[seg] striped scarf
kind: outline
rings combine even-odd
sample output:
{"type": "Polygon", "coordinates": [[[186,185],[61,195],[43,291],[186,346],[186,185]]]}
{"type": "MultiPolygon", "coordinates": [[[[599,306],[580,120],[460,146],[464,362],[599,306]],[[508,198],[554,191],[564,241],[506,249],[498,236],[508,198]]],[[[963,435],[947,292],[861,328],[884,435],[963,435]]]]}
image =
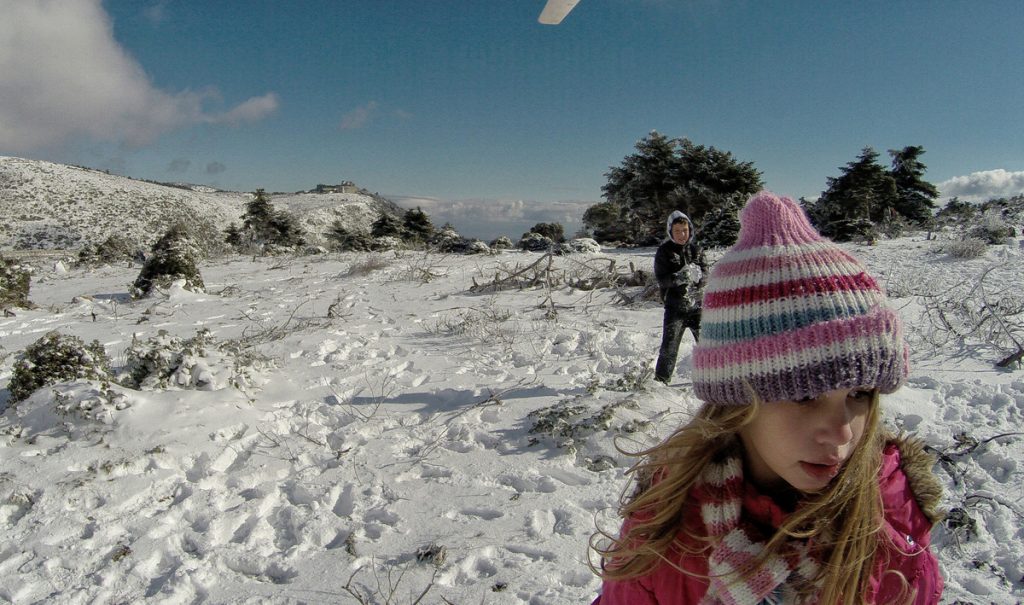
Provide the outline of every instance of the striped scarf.
{"type": "Polygon", "coordinates": [[[703,471],[693,490],[693,495],[701,505],[701,516],[709,537],[720,538],[708,559],[710,585],[700,605],[772,605],[802,603],[795,587],[808,585],[819,571],[818,562],[810,555],[807,541],[795,541],[769,557],[754,573],[744,576],[743,573],[765,546],[758,530],[744,523],[742,514],[744,491],[742,456],[735,449],[728,457],[711,463],[703,471]]]}

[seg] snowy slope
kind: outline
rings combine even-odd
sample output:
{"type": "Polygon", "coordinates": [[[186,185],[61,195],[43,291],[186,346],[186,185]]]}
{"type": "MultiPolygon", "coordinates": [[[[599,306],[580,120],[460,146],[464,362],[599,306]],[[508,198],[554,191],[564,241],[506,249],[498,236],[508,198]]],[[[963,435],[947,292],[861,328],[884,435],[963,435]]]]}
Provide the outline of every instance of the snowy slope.
{"type": "MultiPolygon", "coordinates": [[[[0,387],[9,381],[17,353],[52,329],[102,342],[118,365],[128,344],[165,333],[187,339],[206,327],[221,341],[239,339],[274,363],[253,363],[241,389],[227,386],[233,360],[211,354],[175,379],[187,384],[202,376],[204,388],[127,389],[115,386],[116,397],[107,401],[91,383],[71,383],[38,392],[0,417],[0,602],[415,603],[467,603],[553,605],[589,602],[601,585],[586,565],[587,541],[597,523],[615,529],[614,509],[630,462],[614,445],[634,450],[667,434],[698,406],[688,387],[690,340],[684,339],[679,379],[670,387],[632,380],[657,352],[662,312],[656,305],[622,306],[614,290],[529,289],[473,293],[470,286],[539,259],[532,252],[472,257],[388,253],[384,255],[347,254],[295,259],[224,259],[202,265],[207,295],[174,289],[157,298],[130,302],[125,291],[137,271],[121,267],[86,270],[44,266],[35,275],[30,297],[40,308],[0,319],[0,387]]],[[[973,284],[988,266],[987,288],[1020,288],[1024,265],[1019,245],[992,247],[985,258],[956,262],[934,251],[936,243],[917,237],[851,247],[880,275],[907,321],[914,350],[910,385],[884,400],[891,427],[915,431],[947,459],[934,470],[947,489],[946,507],[959,512],[933,535],[947,581],[944,603],[1016,603],[1024,599],[1024,373],[993,368],[999,350],[984,342],[936,343],[924,295],[973,284]]],[[[558,257],[554,269],[579,277],[610,263],[650,267],[653,250],[558,257]]]]}
{"type": "Polygon", "coordinates": [[[6,217],[0,230],[0,248],[75,249],[87,243],[98,243],[113,233],[122,235],[139,244],[151,244],[175,221],[186,221],[208,231],[220,231],[231,221],[237,221],[244,212],[244,203],[250,198],[247,194],[190,190],[144,182],[88,169],[47,162],[0,156],[0,215],[6,217]]]}
{"type": "MultiPolygon", "coordinates": [[[[202,186],[169,186],[117,176],[94,170],[41,161],[0,156],[0,214],[4,219],[0,226],[0,249],[77,249],[88,243],[97,244],[113,234],[121,235],[142,246],[152,245],[174,222],[183,221],[196,227],[201,238],[220,241],[225,227],[232,222],[239,223],[252,194],[218,191],[202,186]]],[[[271,194],[275,208],[293,213],[309,235],[310,243],[323,244],[322,234],[338,219],[354,232],[369,232],[371,223],[383,212],[400,213],[400,208],[383,198],[363,193],[298,194],[271,194]]]]}

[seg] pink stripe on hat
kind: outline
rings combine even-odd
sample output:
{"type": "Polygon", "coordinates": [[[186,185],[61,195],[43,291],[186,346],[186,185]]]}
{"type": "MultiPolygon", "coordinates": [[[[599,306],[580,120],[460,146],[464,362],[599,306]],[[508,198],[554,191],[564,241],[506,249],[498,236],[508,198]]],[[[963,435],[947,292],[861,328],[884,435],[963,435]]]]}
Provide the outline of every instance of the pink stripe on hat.
{"type": "Polygon", "coordinates": [[[740,214],[741,228],[737,243],[727,251],[712,270],[705,289],[703,318],[716,324],[715,341],[700,340],[694,348],[694,392],[699,398],[710,403],[748,404],[750,388],[764,401],[797,400],[838,388],[857,386],[878,388],[882,392],[892,392],[900,386],[908,373],[906,348],[898,315],[887,305],[884,293],[859,260],[818,234],[797,202],[765,191],[751,197],[740,214]],[[773,335],[759,334],[748,328],[759,325],[754,320],[769,311],[780,316],[800,316],[800,323],[773,335]],[[842,314],[806,313],[832,299],[844,305],[842,314]]]}

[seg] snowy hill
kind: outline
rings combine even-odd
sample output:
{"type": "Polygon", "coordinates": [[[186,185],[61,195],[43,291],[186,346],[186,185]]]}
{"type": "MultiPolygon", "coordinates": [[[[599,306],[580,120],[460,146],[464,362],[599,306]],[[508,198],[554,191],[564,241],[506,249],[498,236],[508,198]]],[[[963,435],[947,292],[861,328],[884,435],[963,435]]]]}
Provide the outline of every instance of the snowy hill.
{"type": "MultiPolygon", "coordinates": [[[[195,227],[202,239],[220,240],[222,230],[232,222],[239,223],[252,194],[217,191],[205,186],[163,185],[109,174],[99,171],[47,162],[0,156],[0,215],[5,219],[0,225],[0,249],[77,249],[88,243],[99,243],[112,234],[121,235],[141,245],[150,245],[173,223],[183,221],[195,227]]],[[[336,220],[340,220],[355,232],[368,232],[373,221],[383,212],[400,213],[400,208],[383,198],[363,193],[272,194],[274,207],[294,213],[314,244],[322,243],[322,234],[336,220]]]]}
{"type": "Polygon", "coordinates": [[[309,244],[323,244],[323,234],[329,231],[334,221],[341,221],[351,233],[370,233],[373,222],[384,212],[401,216],[404,210],[388,200],[368,193],[352,193],[312,193],[278,194],[273,195],[271,200],[275,207],[289,212],[298,218],[299,224],[306,233],[309,244]]]}
{"type": "MultiPolygon", "coordinates": [[[[0,318],[0,410],[4,408],[17,354],[52,329],[104,344],[117,371],[137,344],[188,339],[205,327],[214,340],[182,357],[177,371],[138,389],[79,381],[44,388],[0,415],[0,603],[467,603],[553,605],[590,602],[601,584],[586,565],[586,544],[596,525],[617,529],[614,512],[631,460],[615,447],[635,451],[665,436],[698,407],[688,382],[692,340],[684,338],[678,379],[669,387],[649,380],[661,333],[661,309],[655,303],[622,305],[619,290],[526,287],[499,291],[471,287],[539,261],[540,254],[521,252],[469,257],[405,252],[285,258],[221,258],[200,267],[209,293],[194,294],[175,287],[155,298],[131,301],[125,290],[138,271],[122,267],[83,268],[39,267],[29,296],[39,307],[0,318]]],[[[932,534],[946,582],[943,603],[1012,604],[1024,600],[1024,370],[998,370],[992,363],[1005,354],[987,332],[958,342],[935,315],[936,303],[951,327],[980,292],[1018,298],[1024,278],[1024,251],[1019,244],[992,246],[982,258],[958,261],[936,251],[939,243],[918,236],[848,247],[878,274],[906,322],[913,354],[909,385],[883,400],[885,420],[893,430],[913,431],[943,457],[934,472],[946,489],[943,505],[951,514],[932,534]]],[[[551,270],[581,279],[611,265],[651,267],[652,249],[552,258],[551,270]]]]}

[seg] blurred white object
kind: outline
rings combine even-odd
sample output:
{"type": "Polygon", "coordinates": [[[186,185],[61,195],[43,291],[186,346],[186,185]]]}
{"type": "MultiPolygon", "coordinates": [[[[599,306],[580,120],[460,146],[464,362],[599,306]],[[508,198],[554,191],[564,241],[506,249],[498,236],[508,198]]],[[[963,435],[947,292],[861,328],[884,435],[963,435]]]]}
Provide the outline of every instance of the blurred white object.
{"type": "Polygon", "coordinates": [[[703,275],[702,271],[698,265],[692,263],[687,265],[686,269],[689,279],[691,283],[695,283],[699,282],[703,275]]]}
{"type": "Polygon", "coordinates": [[[578,4],[579,0],[548,0],[538,20],[541,24],[554,25],[560,24],[569,12],[578,4]]]}

